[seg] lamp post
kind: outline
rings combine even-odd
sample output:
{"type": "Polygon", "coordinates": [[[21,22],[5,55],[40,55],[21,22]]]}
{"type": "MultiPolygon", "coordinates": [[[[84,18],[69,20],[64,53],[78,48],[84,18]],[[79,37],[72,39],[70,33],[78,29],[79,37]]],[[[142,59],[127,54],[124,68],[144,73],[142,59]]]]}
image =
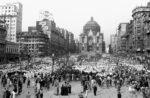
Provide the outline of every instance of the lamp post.
{"type": "Polygon", "coordinates": [[[19,60],[20,64],[20,72],[21,70],[21,64],[22,56],[25,56],[22,54],[24,54],[22,50],[24,49],[21,50],[22,45],[24,40],[24,38],[20,38],[19,42],[20,52],[19,60]]]}
{"type": "Polygon", "coordinates": [[[54,60],[55,54],[53,52],[52,57],[52,75],[54,71],[54,60]]]}

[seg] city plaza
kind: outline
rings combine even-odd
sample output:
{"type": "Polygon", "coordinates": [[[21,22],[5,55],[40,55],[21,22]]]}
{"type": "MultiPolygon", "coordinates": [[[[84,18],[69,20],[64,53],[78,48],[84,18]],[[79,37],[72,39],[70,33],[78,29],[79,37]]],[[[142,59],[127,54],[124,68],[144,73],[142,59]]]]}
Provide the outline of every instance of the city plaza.
{"type": "Polygon", "coordinates": [[[111,36],[111,41],[109,47],[109,51],[106,51],[106,45],[104,37],[104,33],[101,31],[101,27],[96,20],[92,17],[90,19],[83,27],[83,29],[79,36],[79,40],[75,40],[73,33],[63,28],[57,27],[56,24],[49,11],[42,11],[40,14],[40,19],[36,22],[36,26],[29,26],[27,31],[22,31],[22,11],[23,7],[21,3],[13,3],[0,6],[0,98],[150,98],[150,82],[149,51],[150,47],[149,40],[150,39],[149,35],[150,23],[149,19],[150,15],[150,3],[147,4],[147,6],[141,6],[136,8],[132,11],[132,15],[133,19],[128,23],[120,23],[117,30],[116,34],[111,36]],[[144,27],[137,27],[142,26],[144,27]]]}
{"type": "MultiPolygon", "coordinates": [[[[84,92],[84,82],[83,84],[84,79],[86,79],[91,86],[89,86],[88,91],[87,98],[100,98],[98,97],[107,98],[117,98],[119,84],[114,81],[118,80],[117,75],[118,74],[120,75],[120,79],[123,79],[123,83],[122,81],[120,91],[121,92],[122,98],[143,98],[144,90],[148,95],[149,80],[150,79],[147,80],[148,84],[143,84],[143,82],[139,88],[141,90],[137,90],[134,88],[132,88],[136,85],[140,85],[141,81],[145,81],[144,83],[146,83],[147,82],[142,79],[148,78],[149,72],[142,66],[145,64],[142,64],[134,58],[130,58],[129,56],[118,56],[118,57],[110,55],[104,55],[100,59],[96,61],[92,61],[93,57],[89,59],[85,57],[87,56],[71,55],[68,62],[69,65],[65,65],[65,61],[61,63],[58,63],[61,61],[55,61],[53,74],[52,71],[52,60],[49,58],[45,58],[41,60],[40,58],[36,58],[35,62],[41,61],[44,63],[39,63],[33,64],[33,68],[26,68],[27,64],[26,62],[22,62],[21,70],[19,65],[19,67],[14,67],[13,63],[10,67],[9,63],[7,68],[1,70],[1,91],[0,96],[2,97],[3,96],[3,92],[7,89],[11,91],[11,92],[14,90],[13,81],[11,82],[12,79],[17,79],[17,81],[25,81],[23,82],[22,83],[22,89],[23,90],[19,91],[19,87],[18,85],[16,89],[16,93],[15,93],[17,98],[25,98],[28,94],[30,91],[29,96],[30,94],[31,98],[35,98],[36,94],[37,92],[38,94],[38,90],[42,89],[43,98],[79,98],[80,94],[84,96],[85,97],[86,96],[86,92],[84,92]],[[62,95],[62,86],[65,82],[69,82],[69,85],[71,85],[71,93],[64,95],[62,95]],[[91,84],[93,79],[97,82],[97,93],[95,97],[93,93],[93,88],[91,84]],[[39,84],[35,82],[39,79],[41,81],[45,81],[43,86],[42,82],[39,82],[41,87],[38,87],[39,84]],[[51,82],[47,84],[47,80],[48,81],[45,77],[52,79],[52,81],[51,82]],[[2,78],[5,82],[4,75],[6,78],[7,82],[6,84],[2,82],[2,78]],[[107,81],[108,77],[109,77],[112,83],[109,84],[107,81]],[[26,81],[22,80],[22,75],[26,77],[26,81]],[[28,79],[31,81],[29,87],[28,86],[28,79]],[[85,78],[85,77],[89,76],[90,79],[85,78]],[[70,67],[68,66],[72,66],[72,68],[70,67]],[[98,81],[101,80],[101,82],[98,81]]],[[[100,57],[96,57],[97,59],[100,57]]]]}

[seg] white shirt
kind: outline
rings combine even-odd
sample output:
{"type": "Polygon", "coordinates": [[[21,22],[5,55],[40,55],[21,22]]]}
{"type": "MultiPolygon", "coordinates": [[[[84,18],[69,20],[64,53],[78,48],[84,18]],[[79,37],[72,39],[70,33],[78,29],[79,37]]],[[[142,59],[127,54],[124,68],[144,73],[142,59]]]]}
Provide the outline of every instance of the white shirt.
{"type": "Polygon", "coordinates": [[[95,82],[93,78],[91,81],[91,85],[92,84],[95,82]]]}
{"type": "Polygon", "coordinates": [[[16,98],[16,94],[13,90],[12,93],[12,98],[16,98]]]}

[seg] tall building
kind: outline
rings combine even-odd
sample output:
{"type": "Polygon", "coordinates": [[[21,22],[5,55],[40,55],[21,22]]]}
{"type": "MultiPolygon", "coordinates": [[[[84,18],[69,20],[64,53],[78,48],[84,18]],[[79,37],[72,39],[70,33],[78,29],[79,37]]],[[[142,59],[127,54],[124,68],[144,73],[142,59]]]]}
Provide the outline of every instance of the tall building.
{"type": "Polygon", "coordinates": [[[113,50],[111,50],[112,53],[116,53],[117,51],[117,34],[112,34],[110,37],[110,44],[109,48],[113,50]]]}
{"type": "Polygon", "coordinates": [[[12,62],[17,61],[19,60],[19,45],[16,43],[8,41],[6,41],[5,55],[6,62],[14,61],[12,62]]]}
{"type": "Polygon", "coordinates": [[[21,32],[22,30],[22,7],[23,7],[21,3],[17,2],[18,3],[13,3],[2,5],[0,5],[0,19],[5,20],[7,25],[8,25],[7,36],[7,41],[16,42],[16,37],[17,33],[21,32]]]}
{"type": "Polygon", "coordinates": [[[115,34],[111,34],[113,35],[110,35],[110,43],[109,50],[113,52],[114,52],[114,47],[115,43],[114,45],[115,41],[115,34]]]}
{"type": "Polygon", "coordinates": [[[147,12],[145,12],[144,17],[144,51],[146,56],[149,57],[150,57],[150,1],[147,5],[147,12]]]}
{"type": "Polygon", "coordinates": [[[66,30],[62,28],[57,28],[60,33],[61,33],[64,38],[65,44],[65,53],[69,53],[69,31],[66,30]]]}
{"type": "Polygon", "coordinates": [[[5,57],[5,53],[6,43],[5,39],[7,35],[7,27],[4,21],[0,20],[0,63],[2,63],[4,61],[5,57]]]}
{"type": "Polygon", "coordinates": [[[42,19],[44,20],[38,21],[36,23],[36,30],[44,33],[48,35],[49,38],[51,38],[51,33],[56,30],[56,23],[52,20],[46,19],[42,19]]]}
{"type": "Polygon", "coordinates": [[[101,53],[99,54],[103,53],[102,46],[103,48],[103,34],[101,33],[101,29],[99,24],[95,21],[94,20],[92,16],[91,19],[91,20],[86,23],[83,28],[83,31],[80,35],[80,46],[81,52],[86,53],[90,53],[88,52],[95,53],[101,53]]]}
{"type": "Polygon", "coordinates": [[[75,51],[75,45],[74,34],[70,32],[69,33],[69,52],[74,53],[75,51]]]}
{"type": "Polygon", "coordinates": [[[134,53],[135,52],[134,49],[135,43],[133,39],[134,37],[134,32],[133,31],[134,27],[133,20],[129,20],[131,21],[128,23],[127,29],[127,33],[125,34],[126,40],[127,41],[126,44],[126,49],[128,53],[134,53]]]}
{"type": "Polygon", "coordinates": [[[118,27],[118,31],[117,34],[118,32],[117,37],[117,51],[123,52],[121,51],[126,51],[126,38],[123,36],[125,35],[127,31],[127,27],[128,23],[120,23],[118,27]]]}
{"type": "Polygon", "coordinates": [[[28,28],[28,32],[37,32],[36,26],[29,26],[28,28]]]}
{"type": "Polygon", "coordinates": [[[19,44],[19,49],[20,53],[22,52],[27,55],[38,56],[48,56],[48,35],[47,35],[42,32],[21,32],[17,34],[17,41],[19,44]]]}
{"type": "Polygon", "coordinates": [[[65,40],[62,34],[59,29],[59,28],[56,27],[56,23],[52,20],[46,19],[42,19],[44,20],[38,21],[36,23],[36,30],[40,32],[42,32],[47,35],[48,35],[49,40],[48,41],[49,53],[47,54],[52,55],[53,53],[58,56],[59,55],[64,54],[65,48],[65,40]]]}
{"type": "Polygon", "coordinates": [[[80,53],[80,44],[79,40],[75,40],[76,47],[75,51],[76,49],[76,53],[80,53]]]}
{"type": "Polygon", "coordinates": [[[134,35],[133,39],[135,43],[134,46],[134,50],[138,52],[142,52],[144,49],[144,24],[145,16],[149,16],[150,10],[150,3],[148,3],[147,6],[143,6],[135,7],[137,8],[133,9],[132,14],[134,25],[134,35]]]}

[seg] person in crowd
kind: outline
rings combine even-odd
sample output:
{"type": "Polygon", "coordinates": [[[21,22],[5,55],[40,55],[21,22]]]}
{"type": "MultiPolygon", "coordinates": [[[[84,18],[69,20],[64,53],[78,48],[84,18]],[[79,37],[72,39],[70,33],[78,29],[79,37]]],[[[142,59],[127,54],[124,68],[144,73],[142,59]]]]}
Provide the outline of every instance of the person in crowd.
{"type": "MultiPolygon", "coordinates": [[[[78,98],[84,98],[83,92],[80,92],[78,96],[80,97],[78,98]]],[[[85,98],[87,98],[86,96],[85,98]]]]}
{"type": "Polygon", "coordinates": [[[36,93],[36,98],[40,98],[40,91],[39,89],[36,93]]]}
{"type": "Polygon", "coordinates": [[[16,98],[16,93],[14,89],[11,93],[12,98],[16,98]]]}
{"type": "Polygon", "coordinates": [[[30,88],[30,79],[28,77],[27,84],[27,88],[30,88]]]}
{"type": "Polygon", "coordinates": [[[26,98],[31,98],[31,95],[29,91],[28,94],[27,93],[26,98]]]}
{"type": "Polygon", "coordinates": [[[85,98],[87,98],[90,87],[90,84],[89,86],[88,81],[86,81],[84,85],[85,98]]]}
{"type": "Polygon", "coordinates": [[[61,95],[64,95],[64,85],[62,83],[61,90],[61,95]]]}
{"type": "Polygon", "coordinates": [[[11,97],[11,93],[8,87],[4,93],[3,97],[6,98],[10,98],[11,97]]]}
{"type": "Polygon", "coordinates": [[[6,98],[6,89],[5,87],[3,94],[3,98],[6,98]]]}
{"type": "Polygon", "coordinates": [[[43,89],[40,89],[40,98],[43,98],[43,89]]]}
{"type": "Polygon", "coordinates": [[[57,79],[55,82],[56,91],[56,95],[59,95],[59,81],[57,79]]]}
{"type": "Polygon", "coordinates": [[[122,96],[120,91],[118,91],[117,96],[117,98],[121,98],[122,96]]]}
{"type": "Polygon", "coordinates": [[[97,94],[97,83],[95,81],[93,84],[93,91],[95,97],[97,94]]]}

